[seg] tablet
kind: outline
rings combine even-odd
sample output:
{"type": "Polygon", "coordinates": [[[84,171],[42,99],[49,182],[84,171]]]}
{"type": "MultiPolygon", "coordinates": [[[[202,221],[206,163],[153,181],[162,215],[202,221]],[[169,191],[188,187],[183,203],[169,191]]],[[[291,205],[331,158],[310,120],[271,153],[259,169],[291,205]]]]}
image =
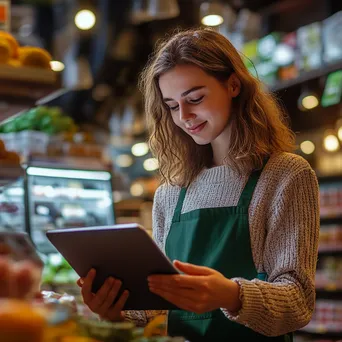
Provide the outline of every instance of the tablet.
{"type": "Polygon", "coordinates": [[[48,239],[70,264],[80,277],[85,277],[91,268],[95,268],[97,272],[93,285],[93,290],[95,294],[109,275],[121,280],[123,284],[121,292],[126,289],[131,293],[123,310],[161,310],[178,309],[174,305],[149,291],[147,277],[153,274],[175,274],[179,273],[170,261],[159,248],[144,228],[137,224],[122,224],[112,226],[49,230],[47,234],[48,239]]]}

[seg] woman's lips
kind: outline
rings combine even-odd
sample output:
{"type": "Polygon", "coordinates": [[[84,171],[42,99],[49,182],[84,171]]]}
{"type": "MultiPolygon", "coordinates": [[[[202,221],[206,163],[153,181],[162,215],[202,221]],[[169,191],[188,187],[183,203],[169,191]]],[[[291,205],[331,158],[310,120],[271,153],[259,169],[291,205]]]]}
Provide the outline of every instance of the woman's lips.
{"type": "Polygon", "coordinates": [[[203,122],[203,123],[198,125],[191,128],[186,129],[192,134],[195,134],[200,132],[203,129],[207,122],[203,122]]]}

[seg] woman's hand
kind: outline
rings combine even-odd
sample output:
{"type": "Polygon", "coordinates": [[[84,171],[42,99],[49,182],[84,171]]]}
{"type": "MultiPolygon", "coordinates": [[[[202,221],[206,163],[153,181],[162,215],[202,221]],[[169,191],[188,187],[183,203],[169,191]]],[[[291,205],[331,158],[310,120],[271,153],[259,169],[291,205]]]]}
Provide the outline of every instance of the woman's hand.
{"type": "Polygon", "coordinates": [[[234,313],[240,310],[241,306],[241,302],[239,298],[239,293],[240,289],[238,284],[231,280],[226,278],[220,273],[213,269],[206,267],[198,266],[191,264],[178,261],[174,261],[175,267],[185,274],[173,275],[153,275],[148,278],[150,291],[162,297],[175,305],[181,309],[199,314],[215,310],[220,308],[224,308],[234,313]]]}
{"type": "Polygon", "coordinates": [[[33,263],[29,261],[24,261],[15,263],[11,261],[6,257],[0,257],[0,297],[24,299],[28,299],[33,298],[37,296],[39,290],[40,276],[41,271],[38,266],[33,263]]]}
{"type": "Polygon", "coordinates": [[[106,280],[99,290],[95,294],[91,291],[93,282],[95,278],[96,272],[94,269],[91,269],[85,278],[80,278],[76,283],[81,287],[81,291],[84,302],[89,308],[92,311],[97,314],[103,319],[114,321],[121,321],[125,318],[122,310],[128,298],[129,294],[126,289],[121,296],[113,306],[114,301],[118,295],[120,289],[122,284],[120,280],[115,279],[111,277],[107,278],[106,280]]]}

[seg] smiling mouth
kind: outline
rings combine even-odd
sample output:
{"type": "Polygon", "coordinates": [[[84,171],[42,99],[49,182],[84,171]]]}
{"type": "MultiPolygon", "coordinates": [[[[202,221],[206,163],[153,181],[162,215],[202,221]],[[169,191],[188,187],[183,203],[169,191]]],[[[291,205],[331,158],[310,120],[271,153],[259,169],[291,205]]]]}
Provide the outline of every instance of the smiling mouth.
{"type": "Polygon", "coordinates": [[[200,132],[203,129],[207,122],[204,122],[200,124],[191,128],[187,128],[188,131],[193,134],[196,133],[200,132]]]}

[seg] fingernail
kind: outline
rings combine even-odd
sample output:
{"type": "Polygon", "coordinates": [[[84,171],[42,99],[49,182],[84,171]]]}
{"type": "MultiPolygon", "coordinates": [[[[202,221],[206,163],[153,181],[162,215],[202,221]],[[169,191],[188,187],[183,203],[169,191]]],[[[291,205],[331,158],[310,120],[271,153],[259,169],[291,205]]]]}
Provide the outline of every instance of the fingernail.
{"type": "Polygon", "coordinates": [[[83,285],[84,283],[84,281],[81,277],[80,282],[80,284],[83,285]]]}

